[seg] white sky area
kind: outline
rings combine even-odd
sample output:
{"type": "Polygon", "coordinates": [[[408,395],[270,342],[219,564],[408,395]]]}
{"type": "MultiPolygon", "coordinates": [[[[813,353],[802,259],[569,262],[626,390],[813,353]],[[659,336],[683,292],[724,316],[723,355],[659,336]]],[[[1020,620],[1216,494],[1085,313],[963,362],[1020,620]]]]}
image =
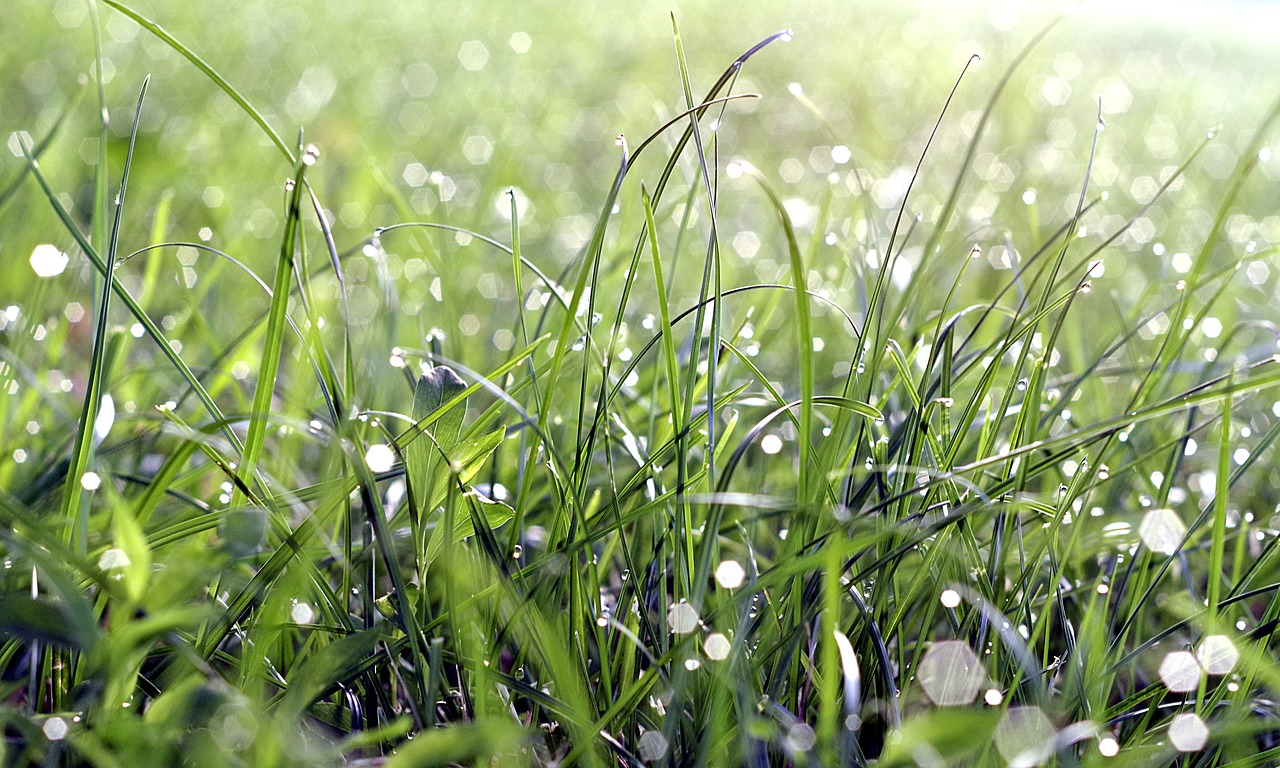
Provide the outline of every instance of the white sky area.
{"type": "Polygon", "coordinates": [[[1146,26],[1177,26],[1187,30],[1208,28],[1217,31],[1235,29],[1260,38],[1276,40],[1276,23],[1280,21],[1280,0],[958,0],[932,4],[949,9],[984,12],[995,27],[1004,28],[1028,17],[1043,17],[1058,12],[1082,15],[1108,24],[1125,23],[1146,26]]]}

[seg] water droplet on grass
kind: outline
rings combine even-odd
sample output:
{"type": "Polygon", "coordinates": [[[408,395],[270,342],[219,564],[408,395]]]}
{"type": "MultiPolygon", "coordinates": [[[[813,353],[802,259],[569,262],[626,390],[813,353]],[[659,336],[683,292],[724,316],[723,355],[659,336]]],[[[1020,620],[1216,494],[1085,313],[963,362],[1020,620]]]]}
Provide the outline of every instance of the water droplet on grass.
{"type": "Polygon", "coordinates": [[[370,470],[376,473],[386,472],[391,469],[395,462],[395,454],[389,445],[379,443],[370,446],[367,450],[364,458],[366,463],[370,470]]]}
{"type": "Polygon", "coordinates": [[[62,717],[50,717],[43,723],[42,730],[46,737],[51,741],[59,741],[65,738],[69,730],[67,722],[62,717]]]}
{"type": "Polygon", "coordinates": [[[1182,752],[1191,752],[1198,751],[1204,747],[1208,740],[1209,730],[1205,723],[1194,713],[1182,713],[1174,716],[1170,723],[1168,733],[1170,741],[1176,749],[1182,752]]]}
{"type": "Polygon", "coordinates": [[[1158,672],[1163,683],[1171,692],[1182,693],[1194,691],[1198,685],[1202,674],[1202,670],[1194,655],[1186,651],[1176,651],[1166,655],[1160,664],[1158,672]]]}
{"type": "Polygon", "coordinates": [[[1028,768],[1044,763],[1053,756],[1055,731],[1052,724],[1038,707],[1015,707],[1008,710],[997,725],[994,739],[997,749],[1010,765],[1028,768]]]}
{"type": "Polygon", "coordinates": [[[668,623],[671,631],[677,634],[689,634],[696,630],[700,620],[697,610],[691,605],[686,602],[680,602],[671,606],[668,611],[668,623]]]}
{"type": "Polygon", "coordinates": [[[788,731],[784,745],[792,752],[808,752],[813,748],[816,742],[816,735],[812,727],[805,723],[800,722],[793,725],[788,731]]]}
{"type": "Polygon", "coordinates": [[[1187,529],[1180,517],[1171,509],[1161,508],[1148,511],[1139,526],[1138,533],[1144,544],[1154,552],[1171,555],[1176,552],[1187,529]]]}
{"type": "Polygon", "coordinates": [[[714,661],[719,661],[727,658],[731,650],[731,643],[727,637],[720,633],[713,633],[707,637],[704,643],[704,652],[708,658],[714,661]]]}
{"type": "Polygon", "coordinates": [[[735,589],[741,586],[745,578],[745,571],[741,565],[735,560],[725,560],[720,563],[715,572],[715,577],[717,582],[722,588],[729,589],[735,589]]]}
{"type": "Polygon", "coordinates": [[[1206,636],[1195,653],[1196,658],[1208,674],[1218,676],[1229,674],[1239,659],[1239,652],[1230,638],[1225,635],[1218,634],[1206,636]]]}
{"type": "Polygon", "coordinates": [[[293,622],[299,624],[310,624],[314,618],[314,612],[311,606],[304,602],[300,602],[292,606],[290,613],[290,617],[293,622]]]}
{"type": "Polygon", "coordinates": [[[939,706],[963,706],[972,702],[986,678],[986,672],[977,656],[963,641],[943,641],[932,644],[919,664],[917,670],[917,678],[929,699],[939,706]]]}
{"type": "Polygon", "coordinates": [[[64,271],[69,261],[68,255],[60,250],[55,246],[50,244],[36,245],[32,252],[29,261],[33,270],[38,277],[46,278],[57,276],[64,271]]]}
{"type": "Polygon", "coordinates": [[[640,736],[637,745],[637,750],[641,759],[650,764],[660,760],[666,755],[668,748],[668,741],[659,731],[649,730],[640,736]]]}

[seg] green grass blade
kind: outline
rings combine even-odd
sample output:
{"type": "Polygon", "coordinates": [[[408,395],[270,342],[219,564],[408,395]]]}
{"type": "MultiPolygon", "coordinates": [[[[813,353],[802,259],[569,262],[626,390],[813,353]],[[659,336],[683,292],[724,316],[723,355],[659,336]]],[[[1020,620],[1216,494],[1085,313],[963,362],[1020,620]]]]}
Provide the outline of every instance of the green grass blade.
{"type": "MultiPolygon", "coordinates": [[[[88,511],[85,500],[85,491],[94,489],[87,482],[86,476],[93,451],[93,432],[105,388],[108,339],[108,321],[112,295],[112,275],[108,272],[104,277],[95,326],[93,350],[87,377],[87,387],[62,498],[61,515],[68,534],[68,540],[82,553],[87,548],[88,528],[88,511]]],[[[116,203],[115,218],[106,255],[107,264],[115,264],[123,211],[143,103],[149,80],[144,80],[136,105],[129,146],[122,172],[120,188],[116,203]]],[[[98,172],[105,176],[105,164],[98,172]]],[[[105,162],[105,154],[99,159],[105,162]]]]}
{"type": "Polygon", "coordinates": [[[100,0],[105,4],[119,12],[159,39],[193,64],[224,92],[257,124],[286,159],[292,164],[296,164],[298,159],[293,152],[270,125],[262,113],[252,106],[245,97],[208,64],[188,47],[168,33],[164,28],[117,0],[100,0]]]}

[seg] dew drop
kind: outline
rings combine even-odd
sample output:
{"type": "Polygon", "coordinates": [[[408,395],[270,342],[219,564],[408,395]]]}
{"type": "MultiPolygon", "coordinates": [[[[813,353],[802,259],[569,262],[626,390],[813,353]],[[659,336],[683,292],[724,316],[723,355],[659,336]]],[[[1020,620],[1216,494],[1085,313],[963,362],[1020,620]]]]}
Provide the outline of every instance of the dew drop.
{"type": "Polygon", "coordinates": [[[44,723],[42,729],[46,737],[51,741],[59,741],[64,739],[69,731],[69,727],[66,721],[60,717],[50,717],[44,723]]]}

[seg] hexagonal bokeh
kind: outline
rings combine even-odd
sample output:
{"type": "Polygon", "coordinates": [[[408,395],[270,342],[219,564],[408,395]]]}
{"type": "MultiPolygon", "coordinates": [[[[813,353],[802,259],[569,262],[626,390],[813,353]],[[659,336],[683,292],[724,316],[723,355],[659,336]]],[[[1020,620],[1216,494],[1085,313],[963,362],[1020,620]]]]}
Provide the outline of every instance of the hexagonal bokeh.
{"type": "Polygon", "coordinates": [[[1148,510],[1139,526],[1138,533],[1143,543],[1154,552],[1171,555],[1177,552],[1182,539],[1186,532],[1186,526],[1175,511],[1165,508],[1148,510]]]}
{"type": "Polygon", "coordinates": [[[1006,711],[997,725],[994,736],[996,748],[1005,759],[1011,768],[1032,768],[1047,762],[1053,757],[1056,731],[1051,722],[1038,707],[1014,707],[1006,711]]]}
{"type": "Polygon", "coordinates": [[[667,740],[659,730],[647,731],[641,735],[637,745],[639,756],[647,762],[658,762],[666,755],[669,745],[667,740]]]}
{"type": "Polygon", "coordinates": [[[932,644],[917,668],[917,678],[929,699],[939,706],[959,706],[971,703],[977,695],[987,676],[979,658],[963,641],[944,641],[932,644]]]}
{"type": "Polygon", "coordinates": [[[1206,724],[1194,713],[1184,713],[1175,716],[1170,723],[1168,733],[1171,742],[1175,748],[1182,752],[1190,752],[1197,751],[1203,748],[1207,742],[1209,734],[1209,730],[1206,724]]]}
{"type": "Polygon", "coordinates": [[[1182,693],[1193,691],[1197,688],[1203,671],[1195,656],[1191,653],[1186,651],[1177,651],[1166,654],[1159,667],[1159,675],[1163,683],[1170,691],[1182,693]]]}
{"type": "Polygon", "coordinates": [[[1197,659],[1205,671],[1211,675],[1221,676],[1230,673],[1239,659],[1239,652],[1230,638],[1225,635],[1211,635],[1204,638],[1195,653],[1197,659]]]}

